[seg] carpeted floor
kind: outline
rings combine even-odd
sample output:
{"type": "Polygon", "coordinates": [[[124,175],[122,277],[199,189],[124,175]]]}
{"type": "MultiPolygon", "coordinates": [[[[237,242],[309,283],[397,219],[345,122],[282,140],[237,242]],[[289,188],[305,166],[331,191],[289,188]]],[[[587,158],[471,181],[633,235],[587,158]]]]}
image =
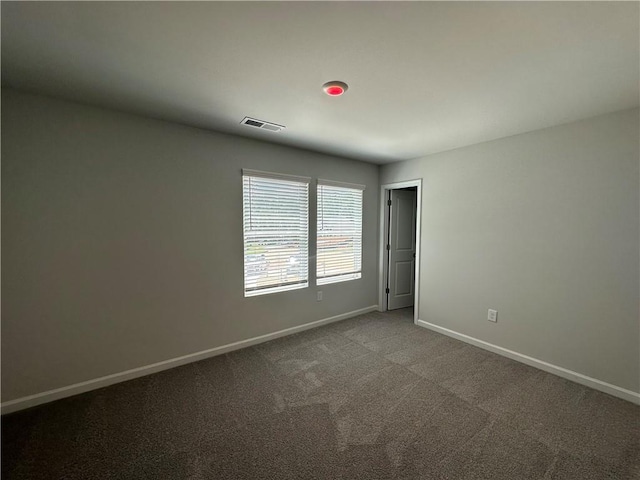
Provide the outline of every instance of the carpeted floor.
{"type": "Polygon", "coordinates": [[[464,479],[517,480],[534,479],[583,480],[640,479],[640,407],[413,325],[409,309],[386,313],[372,313],[253,347],[3,417],[2,422],[2,479],[24,479],[252,479],[464,479]]]}

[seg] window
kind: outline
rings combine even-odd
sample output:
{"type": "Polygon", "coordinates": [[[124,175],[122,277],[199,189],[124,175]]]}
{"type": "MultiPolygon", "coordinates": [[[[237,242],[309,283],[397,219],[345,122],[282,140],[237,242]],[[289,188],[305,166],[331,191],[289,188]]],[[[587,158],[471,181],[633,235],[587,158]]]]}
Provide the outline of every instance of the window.
{"type": "Polygon", "coordinates": [[[308,287],[308,196],[309,178],[297,177],[247,170],[243,170],[243,218],[244,240],[244,287],[245,297],[308,287]]]}
{"type": "Polygon", "coordinates": [[[324,180],[318,180],[317,250],[317,284],[321,285],[361,278],[362,262],[362,224],[363,194],[364,186],[340,183],[324,180]]]}

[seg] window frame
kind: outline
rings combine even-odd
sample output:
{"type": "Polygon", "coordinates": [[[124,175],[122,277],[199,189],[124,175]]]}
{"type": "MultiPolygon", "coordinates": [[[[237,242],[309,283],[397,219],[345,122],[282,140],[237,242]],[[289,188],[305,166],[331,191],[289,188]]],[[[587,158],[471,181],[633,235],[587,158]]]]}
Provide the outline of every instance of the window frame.
{"type": "MultiPolygon", "coordinates": [[[[310,264],[310,237],[309,233],[310,207],[310,188],[311,178],[249,169],[242,169],[242,182],[243,234],[243,290],[245,298],[300,289],[309,288],[310,264]],[[247,196],[251,203],[254,198],[251,192],[247,193],[245,179],[253,178],[267,182],[272,179],[274,186],[278,182],[285,182],[296,183],[304,189],[304,200],[296,209],[303,214],[300,218],[304,225],[298,232],[304,236],[303,251],[292,256],[305,256],[306,274],[303,280],[290,283],[286,282],[258,287],[248,287],[248,256],[247,252],[248,248],[247,241],[251,234],[247,227],[247,215],[251,223],[251,213],[254,208],[253,203],[249,204],[249,211],[247,211],[247,196]]],[[[267,270],[269,261],[265,259],[267,270]]]]}
{"type": "Polygon", "coordinates": [[[316,187],[316,285],[321,286],[355,280],[362,279],[363,239],[364,207],[364,192],[367,186],[363,185],[323,179],[318,179],[316,187]],[[353,247],[359,249],[359,257],[356,264],[360,268],[353,271],[333,274],[329,275],[320,275],[321,247],[320,248],[322,233],[321,223],[323,222],[325,204],[323,198],[322,187],[331,187],[338,189],[351,190],[350,195],[353,195],[353,191],[360,191],[359,204],[359,222],[357,231],[358,237],[353,236],[352,241],[357,241],[358,245],[353,247]]]}

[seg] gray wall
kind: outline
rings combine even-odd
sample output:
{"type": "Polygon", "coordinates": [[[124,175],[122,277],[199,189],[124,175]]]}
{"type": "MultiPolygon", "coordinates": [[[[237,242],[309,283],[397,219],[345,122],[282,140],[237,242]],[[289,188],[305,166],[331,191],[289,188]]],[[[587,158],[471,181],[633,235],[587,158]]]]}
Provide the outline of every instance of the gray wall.
{"type": "MultiPolygon", "coordinates": [[[[200,351],[377,304],[377,250],[378,166],[293,149],[3,89],[2,96],[2,400],[6,401],[200,351]],[[243,293],[242,191],[241,172],[241,167],[365,184],[363,279],[321,287],[325,301],[316,302],[317,287],[245,299],[243,293]]],[[[311,188],[311,226],[315,224],[315,188],[311,188]]]]}
{"type": "Polygon", "coordinates": [[[639,316],[639,111],[635,109],[442,153],[415,160],[384,166],[381,170],[381,184],[423,177],[422,226],[419,316],[423,320],[636,392],[640,391],[639,316]],[[486,321],[488,308],[499,309],[498,324],[486,321]]]}

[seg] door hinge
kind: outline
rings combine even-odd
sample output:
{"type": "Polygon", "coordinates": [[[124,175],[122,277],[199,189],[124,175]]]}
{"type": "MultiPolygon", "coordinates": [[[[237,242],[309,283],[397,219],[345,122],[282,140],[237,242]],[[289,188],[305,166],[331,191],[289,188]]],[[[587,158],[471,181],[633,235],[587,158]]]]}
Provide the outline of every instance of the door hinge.
{"type": "Polygon", "coordinates": [[[390,293],[390,289],[388,288],[386,288],[386,294],[389,294],[390,293]]]}
{"type": "Polygon", "coordinates": [[[390,244],[387,244],[386,247],[387,251],[391,250],[390,249],[390,244]]]}
{"type": "Polygon", "coordinates": [[[390,206],[392,205],[392,201],[390,199],[387,201],[387,205],[390,206]]]}

